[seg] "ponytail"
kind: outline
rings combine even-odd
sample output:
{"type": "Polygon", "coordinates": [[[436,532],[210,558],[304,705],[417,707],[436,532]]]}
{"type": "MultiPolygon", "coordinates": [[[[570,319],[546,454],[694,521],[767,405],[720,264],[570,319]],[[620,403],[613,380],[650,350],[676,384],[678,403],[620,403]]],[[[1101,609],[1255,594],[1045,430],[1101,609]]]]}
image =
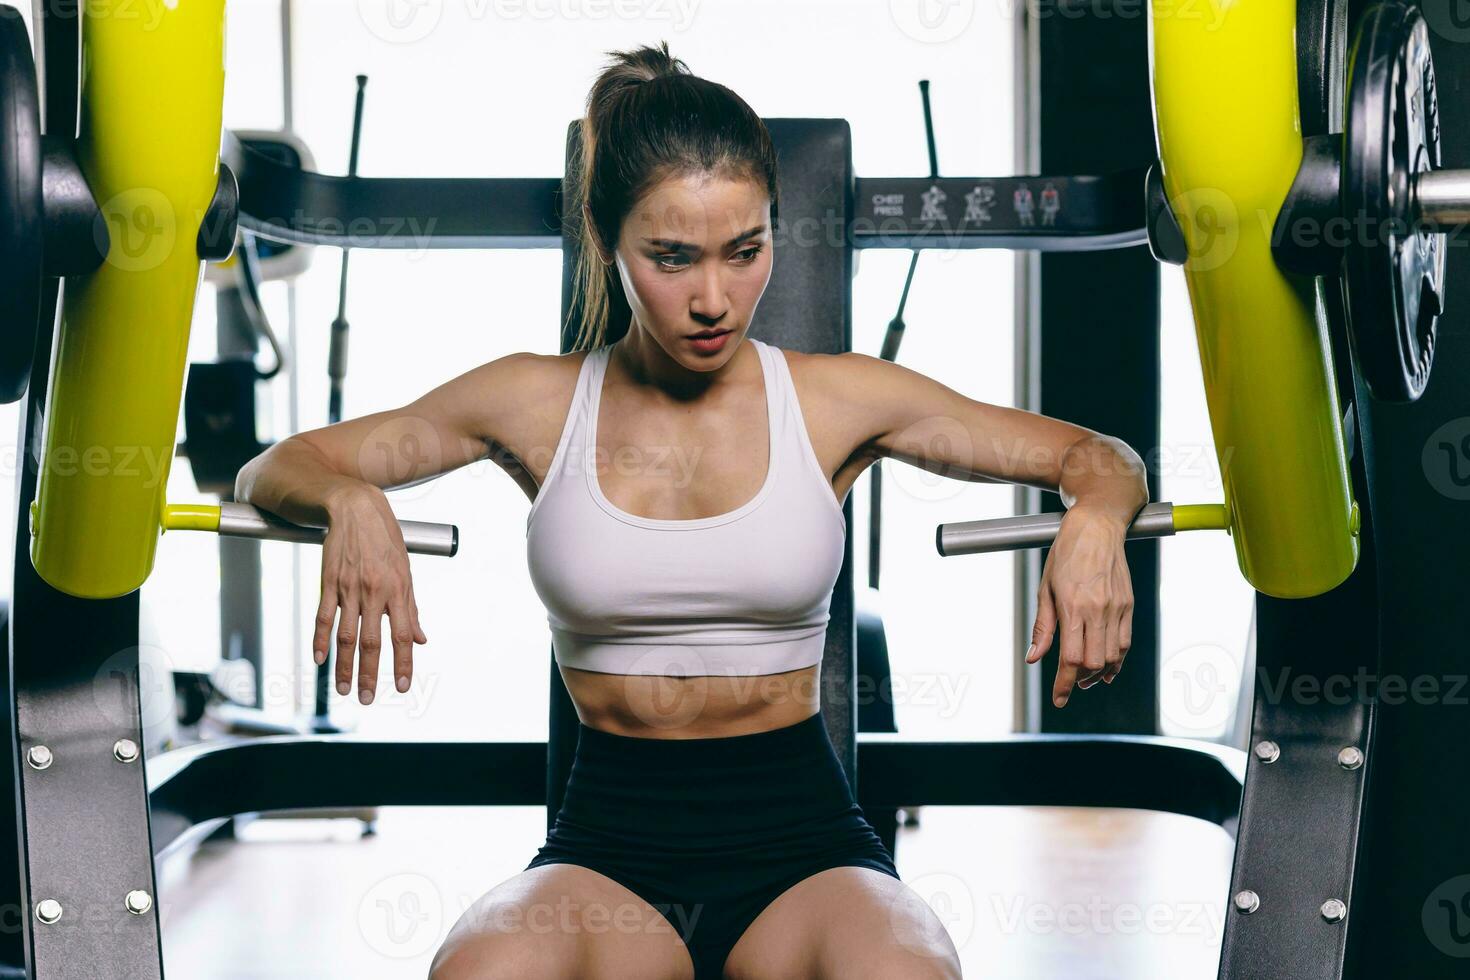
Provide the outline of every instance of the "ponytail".
{"type": "Polygon", "coordinates": [[[594,349],[619,338],[628,328],[632,315],[616,267],[601,260],[598,247],[611,256],[619,239],[622,223],[634,204],[659,181],[674,176],[707,173],[754,180],[768,191],[774,217],[777,200],[775,152],[765,125],[749,106],[729,88],[693,75],[682,60],[672,57],[665,41],[656,46],[614,53],[589,91],[579,145],[573,148],[569,186],[563,196],[564,219],[574,228],[581,249],[573,279],[572,314],[581,313],[573,350],[594,349]]]}

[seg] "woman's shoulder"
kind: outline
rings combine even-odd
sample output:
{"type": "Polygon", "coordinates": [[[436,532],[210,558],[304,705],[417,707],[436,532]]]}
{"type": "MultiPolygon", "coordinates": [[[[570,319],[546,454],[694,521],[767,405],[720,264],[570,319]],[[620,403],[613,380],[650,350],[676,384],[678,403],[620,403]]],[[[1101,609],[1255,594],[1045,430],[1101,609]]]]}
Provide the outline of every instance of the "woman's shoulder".
{"type": "Polygon", "coordinates": [[[565,354],[519,352],[497,360],[495,374],[484,378],[478,387],[492,406],[494,443],[530,475],[533,484],[522,486],[529,494],[534,495],[534,487],[544,480],[565,425],[569,421],[580,370],[590,352],[577,351],[565,354]]]}
{"type": "MultiPolygon", "coordinates": [[[[566,416],[575,391],[581,367],[590,352],[577,351],[564,354],[546,354],[534,352],[516,352],[491,362],[479,369],[486,372],[474,388],[489,395],[491,401],[504,406],[504,414],[516,419],[518,428],[529,426],[539,429],[548,426],[558,429],[566,416]]],[[[532,434],[523,430],[514,435],[524,439],[532,434]]],[[[543,435],[538,430],[533,438],[543,435]]]]}
{"type": "Polygon", "coordinates": [[[555,354],[523,352],[515,355],[515,370],[522,375],[522,382],[531,382],[535,388],[569,387],[575,384],[583,364],[597,349],[555,354]]]}
{"type": "Polygon", "coordinates": [[[823,391],[840,390],[844,383],[851,383],[855,376],[862,372],[862,360],[875,360],[866,355],[850,352],[824,353],[804,352],[781,347],[767,342],[762,342],[785,360],[793,382],[801,386],[823,391]]]}
{"type": "Polygon", "coordinates": [[[606,347],[597,347],[556,354],[537,355],[552,369],[574,374],[578,372],[583,362],[594,355],[606,352],[606,347]]]}
{"type": "Polygon", "coordinates": [[[517,385],[526,396],[526,402],[536,404],[535,412],[547,424],[559,431],[568,414],[577,388],[583,365],[598,353],[596,349],[556,354],[536,354],[527,359],[524,365],[524,373],[517,385]]]}

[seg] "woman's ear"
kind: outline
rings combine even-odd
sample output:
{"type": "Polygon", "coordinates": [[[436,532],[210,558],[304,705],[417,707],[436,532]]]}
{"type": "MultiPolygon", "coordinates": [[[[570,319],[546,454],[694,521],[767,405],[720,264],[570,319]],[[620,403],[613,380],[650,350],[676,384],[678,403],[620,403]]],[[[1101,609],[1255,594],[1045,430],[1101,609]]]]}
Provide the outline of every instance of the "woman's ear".
{"type": "Polygon", "coordinates": [[[592,220],[588,205],[584,202],[581,207],[582,219],[588,232],[588,238],[592,241],[599,260],[605,265],[612,265],[613,257],[605,247],[592,220]]]}

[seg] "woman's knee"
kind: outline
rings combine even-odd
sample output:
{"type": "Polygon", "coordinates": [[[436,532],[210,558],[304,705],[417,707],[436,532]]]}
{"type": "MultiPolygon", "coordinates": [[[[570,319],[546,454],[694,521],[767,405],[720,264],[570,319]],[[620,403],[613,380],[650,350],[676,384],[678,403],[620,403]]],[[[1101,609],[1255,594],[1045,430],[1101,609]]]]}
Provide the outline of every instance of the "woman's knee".
{"type": "Polygon", "coordinates": [[[888,980],[961,980],[962,972],[958,957],[951,955],[924,957],[893,955],[874,959],[870,965],[872,972],[865,975],[888,980]]]}
{"type": "Polygon", "coordinates": [[[490,891],[466,910],[452,928],[436,955],[430,969],[429,980],[509,980],[514,977],[532,980],[561,980],[574,977],[578,952],[576,937],[557,930],[528,928],[529,915],[543,897],[526,887],[529,882],[513,879],[490,891]]]}
{"type": "Polygon", "coordinates": [[[658,980],[686,980],[692,970],[682,943],[660,914],[631,892],[590,870],[570,865],[552,865],[530,870],[497,886],[466,910],[450,931],[431,966],[429,980],[574,980],[633,977],[658,980]]]}
{"type": "Polygon", "coordinates": [[[544,938],[492,933],[468,937],[452,944],[447,941],[433,961],[427,980],[572,980],[575,976],[575,957],[558,951],[556,942],[544,938]]]}

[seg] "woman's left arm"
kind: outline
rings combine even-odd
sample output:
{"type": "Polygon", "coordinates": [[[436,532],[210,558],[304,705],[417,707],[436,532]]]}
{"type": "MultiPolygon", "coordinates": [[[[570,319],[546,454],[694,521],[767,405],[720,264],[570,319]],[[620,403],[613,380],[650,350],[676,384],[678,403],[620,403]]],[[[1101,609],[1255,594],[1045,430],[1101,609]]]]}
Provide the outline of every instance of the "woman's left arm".
{"type": "Polygon", "coordinates": [[[890,457],[957,480],[1020,484],[1058,492],[1067,509],[1043,570],[1031,645],[1024,659],[1031,664],[1041,660],[1060,630],[1060,655],[1052,697],[1058,708],[1064,706],[1074,685],[1086,689],[1100,680],[1110,684],[1120,670],[1131,641],[1133,593],[1123,547],[1127,528],[1148,500],[1145,468],[1138,454],[1121,440],[1033,412],[976,401],[908,368],[863,354],[849,353],[828,358],[828,392],[847,392],[848,421],[860,442],[856,453],[876,459],[890,457]]]}

